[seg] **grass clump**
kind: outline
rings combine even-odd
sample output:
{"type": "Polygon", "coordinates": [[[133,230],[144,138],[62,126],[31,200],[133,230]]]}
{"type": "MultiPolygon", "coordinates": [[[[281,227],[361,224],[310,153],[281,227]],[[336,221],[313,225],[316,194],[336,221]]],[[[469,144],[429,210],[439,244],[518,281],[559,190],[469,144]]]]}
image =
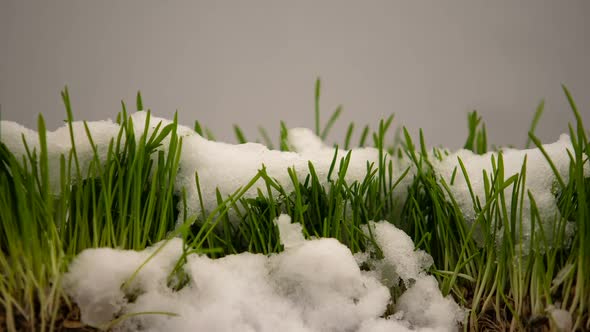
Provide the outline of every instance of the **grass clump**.
{"type": "MultiPolygon", "coordinates": [[[[573,330],[590,329],[590,179],[585,177],[590,155],[587,131],[569,91],[563,87],[576,121],[568,128],[572,144],[568,181],[562,178],[534,132],[543,109],[543,102],[537,109],[527,140],[542,152],[556,177],[555,195],[560,213],[550,225],[553,238],[548,240],[536,199],[525,183],[536,174],[527,174],[526,158],[519,173],[506,176],[502,151],[492,155],[492,171],[482,173],[485,197],[476,196],[462,159],[448,182],[435,165],[449,154],[443,149],[428,149],[421,131],[416,141],[404,128],[400,137],[390,138],[393,117],[380,121],[375,131],[363,126],[357,146],[362,147],[372,142],[379,153],[378,162],[366,165],[366,175],[362,181],[346,181],[351,155],[334,153],[326,180],[321,178],[310,161],[306,175],[289,168],[290,190],[272,178],[263,166],[251,181],[227,197],[216,191],[217,207],[209,212],[202,206],[198,215],[188,215],[185,190],[175,186],[182,150],[182,137],[178,134],[176,117],[171,125],[149,128],[149,110],[145,124],[134,124],[123,103],[117,121],[121,131],[109,143],[105,158],[100,157],[88,126],[83,126],[94,153],[86,168],[81,166],[73,131],[73,113],[67,89],[62,94],[67,114],[71,144],[69,153],[59,156],[59,188],[52,188],[54,169],[50,170],[46,129],[42,115],[38,121],[39,145],[32,149],[23,138],[27,154],[18,156],[0,141],[0,324],[8,330],[56,330],[73,323],[70,314],[75,308],[62,289],[62,277],[72,259],[85,248],[107,247],[140,250],[157,242],[179,236],[184,240],[183,253],[169,277],[167,286],[178,290],[190,283],[182,268],[189,254],[198,253],[216,257],[244,252],[272,254],[283,250],[274,220],[284,213],[300,224],[306,237],[334,237],[357,253],[376,243],[361,230],[371,221],[387,220],[405,231],[435,261],[431,271],[437,278],[444,295],[450,294],[470,312],[462,326],[466,330],[506,329],[525,330],[557,328],[547,308],[557,307],[568,311],[573,318],[573,330]],[[466,216],[451,189],[457,177],[465,177],[475,217],[466,216]],[[531,221],[531,237],[525,238],[522,231],[523,218],[531,221]],[[391,157],[407,159],[407,167],[398,170],[391,157]],[[259,180],[264,183],[254,197],[245,195],[259,180]],[[575,230],[571,237],[564,231],[571,222],[575,230]],[[136,127],[144,129],[138,137],[136,127]]],[[[485,125],[477,112],[468,114],[468,136],[464,148],[481,155],[490,152],[485,125]]],[[[315,133],[325,141],[342,111],[339,106],[322,129],[320,119],[320,83],[318,79],[315,89],[315,133]]],[[[290,151],[287,126],[281,122],[279,143],[275,146],[265,130],[260,130],[262,141],[269,147],[290,151]]],[[[355,125],[350,123],[342,147],[351,148],[355,125]]],[[[194,131],[212,140],[213,134],[196,120],[194,131]]],[[[233,127],[239,143],[247,142],[246,134],[237,126],[233,127]]],[[[202,205],[199,173],[193,179],[202,205]]],[[[143,110],[143,101],[138,93],[137,111],[143,110]]],[[[122,287],[131,286],[132,276],[122,287]]],[[[399,290],[391,289],[394,299],[399,290]]]]}

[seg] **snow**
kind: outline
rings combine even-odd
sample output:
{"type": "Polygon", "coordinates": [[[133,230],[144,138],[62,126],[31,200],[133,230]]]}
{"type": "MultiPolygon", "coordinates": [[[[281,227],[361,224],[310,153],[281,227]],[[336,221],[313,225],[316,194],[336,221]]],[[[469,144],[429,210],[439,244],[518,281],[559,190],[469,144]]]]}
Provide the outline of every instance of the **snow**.
{"type": "Polygon", "coordinates": [[[393,287],[398,284],[398,278],[402,280],[407,290],[401,295],[396,304],[396,315],[412,326],[417,326],[421,328],[427,328],[451,330],[456,327],[456,323],[462,321],[465,313],[454,301],[451,296],[443,297],[438,287],[438,283],[434,277],[425,273],[433,263],[432,257],[422,250],[415,250],[413,241],[406,233],[385,221],[376,223],[372,222],[364,230],[367,235],[373,234],[376,243],[383,254],[383,259],[367,262],[373,267],[381,282],[389,287],[393,287]],[[372,228],[370,233],[368,227],[372,228]]]}
{"type": "MultiPolygon", "coordinates": [[[[68,126],[65,125],[54,131],[47,131],[46,140],[47,138],[48,163],[50,174],[50,183],[52,188],[55,193],[59,193],[60,187],[60,159],[63,154],[67,162],[72,145],[68,126]]],[[[26,149],[22,139],[24,138],[31,153],[35,150],[38,154],[40,150],[39,136],[37,132],[26,128],[17,123],[9,121],[0,121],[0,133],[2,142],[6,145],[9,150],[18,156],[26,156],[26,149]]],[[[120,126],[110,120],[98,121],[88,122],[89,131],[91,135],[93,142],[97,149],[99,160],[106,160],[109,144],[111,139],[115,139],[120,130],[120,126]]],[[[85,176],[94,156],[93,148],[86,133],[83,121],[72,121],[73,133],[73,137],[82,175],[85,176]]],[[[75,174],[75,168],[71,170],[75,174]]]]}
{"type": "Polygon", "coordinates": [[[462,320],[464,316],[464,311],[454,301],[450,296],[443,297],[438,287],[436,280],[433,276],[426,276],[422,275],[417,278],[415,283],[398,299],[397,310],[403,314],[403,318],[416,326],[436,329],[443,326],[447,330],[451,330],[455,327],[457,322],[462,320]]]}
{"type": "MultiPolygon", "coordinates": [[[[526,156],[526,179],[522,209],[522,236],[524,245],[527,245],[531,234],[531,217],[530,200],[526,192],[530,191],[535,200],[546,235],[550,242],[553,235],[551,231],[553,223],[561,217],[557,205],[556,194],[558,186],[557,179],[546,159],[538,148],[524,150],[506,149],[502,151],[504,167],[504,180],[520,172],[526,156]]],[[[450,186],[451,192],[468,222],[473,222],[477,217],[465,178],[459,164],[458,159],[460,158],[465,167],[475,195],[479,198],[482,207],[486,204],[483,172],[485,171],[489,177],[493,176],[492,157],[498,163],[498,152],[492,152],[482,155],[477,155],[467,150],[460,150],[439,161],[434,163],[435,170],[450,186]],[[456,167],[457,171],[453,186],[450,185],[453,172],[456,167]]],[[[569,136],[564,134],[556,143],[542,145],[553,162],[558,172],[565,183],[569,180],[570,157],[567,152],[574,153],[569,136]]],[[[511,195],[515,186],[511,185],[504,190],[506,197],[506,207],[509,215],[511,208],[521,208],[511,206],[511,195]]],[[[590,170],[586,164],[586,174],[590,177],[590,170]]],[[[572,232],[572,224],[565,231],[572,232]]]]}
{"type": "Polygon", "coordinates": [[[382,252],[384,257],[382,261],[375,262],[377,271],[381,272],[381,279],[389,281],[390,286],[398,284],[398,279],[401,278],[407,287],[410,286],[410,281],[413,281],[423,274],[433,263],[432,257],[423,251],[415,251],[413,241],[406,233],[399,229],[392,227],[386,222],[371,223],[372,231],[371,233],[365,225],[364,232],[368,235],[373,234],[375,240],[382,252]]]}
{"type": "MultiPolygon", "coordinates": [[[[214,330],[219,331],[453,331],[466,313],[449,297],[443,297],[433,276],[426,274],[433,261],[428,254],[415,249],[410,236],[385,221],[371,223],[364,228],[367,235],[372,235],[383,255],[382,259],[375,259],[376,248],[353,255],[348,248],[334,239],[303,239],[300,224],[291,224],[289,216],[281,216],[276,220],[285,252],[268,256],[245,253],[217,259],[195,254],[188,256],[184,269],[190,280],[187,286],[175,292],[167,286],[168,275],[182,253],[181,239],[173,239],[138,252],[104,248],[86,250],[73,260],[63,286],[80,307],[83,321],[96,327],[122,315],[141,312],[169,312],[179,315],[145,314],[124,320],[119,326],[120,330],[169,331],[214,330]],[[146,259],[162,245],[161,250],[139,272],[128,290],[120,287],[146,259]],[[391,299],[389,289],[401,286],[406,290],[398,299],[391,299]],[[389,304],[394,305],[395,313],[388,317],[382,317],[389,304]],[[370,271],[361,271],[360,264],[369,265],[370,271]]],[[[294,188],[287,170],[292,167],[301,180],[308,174],[308,162],[312,163],[322,184],[328,185],[327,175],[335,153],[340,161],[349,151],[326,146],[310,129],[296,128],[288,131],[288,143],[293,152],[270,150],[261,144],[249,143],[236,145],[210,141],[196,134],[191,128],[178,125],[177,132],[183,143],[175,190],[186,189],[189,214],[201,214],[195,182],[195,171],[199,174],[205,212],[210,212],[217,206],[216,189],[225,197],[239,190],[264,167],[267,173],[289,192],[294,188]]],[[[542,153],[537,149],[520,150],[503,149],[505,179],[520,172],[526,155],[527,160],[525,192],[530,191],[537,203],[546,234],[550,239],[551,222],[560,217],[555,198],[557,180],[542,153]]],[[[461,150],[433,162],[435,172],[450,185],[454,169],[456,175],[450,190],[469,223],[477,218],[465,179],[459,167],[458,158],[463,161],[475,194],[485,206],[483,173],[492,174],[492,159],[498,160],[498,151],[478,156],[469,151],[461,150]]],[[[47,133],[50,179],[54,191],[59,192],[59,159],[71,150],[69,127],[64,126],[47,133]]],[[[1,141],[18,156],[25,156],[24,136],[31,150],[39,151],[38,133],[13,122],[0,121],[1,141]]],[[[379,152],[373,148],[351,149],[351,159],[345,179],[349,183],[365,179],[368,164],[379,165],[379,152]]],[[[110,141],[116,140],[121,128],[118,124],[108,120],[87,123],[98,152],[98,159],[104,162],[110,141]]],[[[571,140],[563,134],[558,142],[543,145],[566,184],[569,176],[571,140]]],[[[75,142],[83,177],[95,154],[81,122],[73,122],[75,142]]],[[[415,171],[408,161],[385,155],[385,162],[393,162],[394,181],[410,166],[410,172],[394,192],[395,199],[402,204],[415,171]]],[[[522,229],[524,242],[530,237],[530,201],[525,193],[522,208],[522,229]]],[[[143,134],[148,112],[138,112],[131,115],[137,138],[143,134]]],[[[568,327],[568,316],[557,308],[549,312],[559,328],[568,327]]],[[[148,136],[160,122],[161,129],[172,121],[151,116],[148,125],[148,136]]],[[[266,185],[260,179],[244,196],[255,197],[259,189],[266,193],[266,185]]],[[[505,189],[507,209],[511,209],[511,186],[505,189]]],[[[162,143],[163,150],[169,141],[167,137],[162,143]]],[[[588,163],[584,173],[590,176],[588,163]]]]}
{"type": "MultiPolygon", "coordinates": [[[[333,177],[337,176],[338,161],[350,151],[325,146],[317,136],[307,129],[297,128],[289,130],[288,140],[293,152],[270,150],[262,144],[248,143],[236,145],[206,140],[187,126],[178,125],[177,133],[183,140],[181,157],[174,190],[180,193],[182,188],[186,188],[189,216],[201,214],[194,172],[198,172],[205,213],[210,212],[218,206],[216,188],[224,198],[239,190],[253,178],[264,166],[268,175],[279,183],[288,192],[293,190],[293,184],[286,169],[293,168],[301,181],[309,174],[308,163],[312,162],[319,179],[324,186],[328,181],[327,176],[335,153],[337,152],[337,164],[333,177]]],[[[59,192],[59,159],[62,154],[67,154],[71,147],[68,125],[65,125],[52,132],[47,132],[50,170],[53,190],[59,192]]],[[[13,122],[0,121],[0,132],[2,140],[12,152],[18,155],[24,155],[25,151],[21,138],[23,134],[31,149],[38,148],[38,133],[13,122]]],[[[379,159],[378,149],[372,148],[359,148],[352,150],[350,163],[345,178],[348,183],[362,180],[366,177],[367,163],[377,166],[379,159]]],[[[99,152],[99,160],[104,162],[110,141],[116,139],[120,129],[119,125],[109,120],[103,121],[86,122],[99,152]]],[[[74,129],[74,140],[80,162],[82,177],[87,174],[88,167],[94,156],[91,146],[81,121],[72,122],[74,129]]],[[[137,112],[130,115],[137,139],[144,134],[145,125],[148,120],[148,112],[137,112]]],[[[148,138],[159,123],[161,129],[173,121],[149,115],[148,138]]],[[[266,185],[261,178],[243,197],[250,198],[256,197],[259,189],[266,193],[266,185]]],[[[395,157],[394,179],[398,178],[408,166],[395,157]]],[[[399,186],[395,196],[399,198],[403,197],[403,186],[399,186]]],[[[162,141],[162,149],[168,146],[169,136],[162,141]]],[[[180,215],[178,222],[182,222],[186,216],[180,215]]]]}
{"type": "MultiPolygon", "coordinates": [[[[195,171],[199,174],[205,212],[210,212],[217,206],[216,189],[225,197],[237,191],[252,179],[264,165],[269,176],[273,178],[289,192],[294,187],[286,169],[293,168],[301,180],[308,174],[308,162],[312,162],[322,184],[327,184],[327,177],[333,156],[337,153],[337,160],[344,158],[349,151],[326,146],[311,130],[303,128],[289,129],[288,134],[288,143],[293,152],[270,150],[261,144],[249,143],[236,145],[206,140],[189,127],[178,125],[177,132],[183,140],[182,152],[175,188],[177,193],[186,188],[189,215],[201,214],[195,182],[195,171]]],[[[530,190],[537,203],[547,238],[551,239],[551,222],[560,217],[555,198],[556,179],[544,156],[537,148],[525,150],[503,149],[505,179],[520,172],[525,155],[527,159],[526,190],[530,190]]],[[[484,184],[482,171],[492,174],[492,158],[498,161],[498,152],[492,152],[482,155],[476,155],[465,149],[450,154],[441,161],[435,160],[433,164],[436,172],[450,185],[453,170],[457,169],[454,184],[450,186],[451,191],[468,222],[472,222],[477,218],[464,176],[459,168],[458,157],[463,161],[476,196],[485,204],[484,184]]],[[[50,178],[54,192],[59,193],[59,170],[60,156],[65,155],[66,159],[71,147],[69,128],[65,125],[56,130],[47,132],[50,178]]],[[[39,151],[38,133],[11,121],[0,121],[0,133],[3,143],[17,155],[26,155],[21,135],[25,138],[31,151],[35,149],[39,151]]],[[[110,141],[116,140],[121,127],[111,120],[86,122],[98,151],[99,160],[105,161],[110,141]]],[[[374,148],[351,149],[351,158],[345,180],[349,183],[365,178],[368,163],[377,167],[379,160],[378,150],[374,148]]],[[[571,142],[567,135],[562,135],[558,141],[544,146],[564,181],[568,182],[570,161],[567,150],[572,151],[571,142]]],[[[81,120],[72,123],[77,153],[80,161],[82,176],[86,176],[94,154],[81,120]]],[[[411,183],[415,171],[407,159],[393,158],[385,153],[385,162],[393,161],[394,181],[410,166],[410,172],[394,191],[394,199],[401,205],[405,200],[407,186],[411,183]]],[[[530,204],[528,195],[524,194],[522,233],[525,244],[530,235],[530,204]]],[[[130,117],[134,124],[135,134],[138,139],[143,133],[149,112],[135,112],[130,117]]],[[[166,119],[150,116],[148,127],[148,136],[160,122],[161,128],[173,122],[166,119]]],[[[261,178],[244,196],[248,198],[256,197],[258,189],[267,192],[264,182],[261,178]]],[[[507,207],[510,212],[512,186],[505,189],[507,207]]],[[[166,148],[169,138],[162,142],[162,149],[166,148]]],[[[590,165],[586,166],[586,174],[590,177],[590,165]]],[[[181,215],[178,222],[183,221],[185,216],[181,215]]]]}
{"type": "Polygon", "coordinates": [[[549,305],[546,310],[549,314],[550,318],[557,328],[558,331],[563,331],[563,332],[572,330],[573,323],[572,316],[568,310],[560,309],[552,305],[549,305]]]}
{"type": "MultiPolygon", "coordinates": [[[[64,287],[82,310],[82,319],[85,323],[96,326],[108,321],[128,304],[121,286],[133,273],[163,242],[139,252],[130,250],[126,251],[108,248],[98,248],[81,252],[71,264],[69,268],[70,272],[65,277],[64,287]]],[[[131,289],[151,290],[157,292],[166,284],[166,278],[182,251],[182,241],[175,239],[168,242],[156,256],[139,273],[131,289]]]]}
{"type": "Polygon", "coordinates": [[[281,244],[286,248],[290,248],[300,246],[305,240],[302,231],[302,225],[298,223],[291,223],[291,218],[287,215],[283,214],[277,218],[276,224],[279,228],[280,238],[281,244]]]}
{"type": "MultiPolygon", "coordinates": [[[[235,145],[221,142],[210,141],[200,136],[187,127],[179,126],[179,133],[183,138],[183,152],[180,162],[180,170],[177,176],[177,191],[186,187],[189,215],[201,213],[198,201],[198,193],[195,184],[195,172],[198,172],[205,210],[210,213],[217,206],[216,189],[225,197],[237,191],[250,181],[259,171],[264,166],[269,177],[273,178],[288,192],[293,191],[293,183],[287,171],[288,168],[293,168],[301,181],[309,172],[308,163],[312,162],[321,184],[326,185],[328,181],[328,174],[335,153],[337,153],[336,171],[332,177],[337,177],[338,160],[345,157],[349,151],[325,146],[309,129],[297,128],[288,130],[288,143],[293,151],[289,152],[270,150],[262,144],[248,143],[235,145]]],[[[345,178],[347,182],[361,181],[366,177],[367,163],[378,165],[379,159],[378,149],[372,148],[359,148],[352,150],[350,163],[345,178]]],[[[248,198],[256,197],[259,189],[266,193],[265,182],[261,179],[243,195],[248,198]]],[[[133,114],[134,123],[144,123],[147,112],[140,112],[133,114]]],[[[171,121],[151,116],[150,128],[161,122],[163,127],[171,121]]],[[[401,164],[395,170],[394,179],[400,176],[405,169],[401,164]]]]}
{"type": "MultiPolygon", "coordinates": [[[[176,194],[186,190],[189,216],[211,213],[218,206],[216,190],[220,191],[222,197],[227,197],[241,189],[264,167],[268,175],[289,192],[293,191],[293,183],[286,169],[293,168],[301,181],[309,174],[308,163],[312,163],[322,185],[328,185],[328,173],[335,154],[339,160],[351,152],[351,157],[345,178],[346,182],[362,181],[366,176],[368,164],[379,165],[379,151],[374,148],[361,148],[345,150],[327,146],[311,130],[303,128],[289,129],[287,140],[292,152],[272,150],[258,143],[232,144],[210,141],[200,136],[189,127],[177,125],[177,133],[183,140],[182,151],[175,186],[176,194]],[[198,173],[205,211],[202,212],[194,174],[198,173]]],[[[546,237],[551,244],[553,236],[553,226],[560,216],[556,200],[557,180],[541,151],[537,148],[525,150],[503,149],[504,179],[520,172],[526,156],[527,161],[526,170],[527,175],[522,203],[522,227],[518,224],[526,253],[531,235],[531,218],[530,199],[526,193],[530,191],[536,201],[546,237]]],[[[450,190],[467,222],[473,223],[477,217],[465,178],[459,166],[458,159],[465,165],[475,196],[485,205],[484,179],[482,173],[493,174],[492,160],[498,161],[499,152],[477,155],[466,149],[446,155],[442,161],[432,157],[435,172],[450,185],[450,190]],[[456,169],[455,180],[450,183],[456,169]]],[[[60,157],[65,154],[66,160],[72,147],[68,125],[64,125],[56,130],[47,132],[50,182],[55,193],[60,193],[60,157]]],[[[3,143],[17,155],[26,155],[23,136],[31,150],[39,151],[38,133],[11,121],[0,121],[0,133],[3,143]]],[[[86,122],[98,152],[98,158],[102,163],[106,159],[109,143],[116,140],[121,128],[111,120],[86,122]]],[[[411,184],[416,170],[407,158],[392,157],[384,154],[384,161],[393,163],[393,182],[407,169],[411,170],[393,192],[393,198],[399,208],[394,213],[400,213],[407,194],[407,187],[411,184]]],[[[562,135],[557,142],[544,145],[544,149],[553,161],[560,176],[567,183],[569,176],[571,141],[567,135],[562,135]]],[[[82,175],[87,176],[94,154],[82,121],[72,122],[74,139],[82,175]]],[[[137,112],[130,115],[137,139],[145,133],[146,121],[149,136],[159,123],[161,129],[173,121],[152,116],[147,112],[137,112]]],[[[267,189],[263,179],[259,180],[244,194],[244,198],[255,198],[260,190],[265,193],[267,189]]],[[[512,185],[504,189],[507,210],[520,207],[511,207],[512,185]]],[[[573,223],[569,222],[566,228],[566,236],[574,231],[573,223]]],[[[476,227],[475,237],[483,245],[482,235],[476,227]]],[[[170,141],[167,136],[159,149],[165,149],[170,141]]],[[[179,225],[187,217],[181,213],[178,218],[179,225]]],[[[500,243],[503,234],[500,230],[495,240],[500,243]]],[[[586,163],[586,175],[590,177],[590,164],[586,163]]],[[[230,220],[235,220],[233,210],[229,211],[230,220]]],[[[337,168],[331,178],[337,176],[337,168]]]]}
{"type": "MultiPolygon", "coordinates": [[[[461,308],[449,298],[443,298],[433,277],[413,268],[406,272],[407,262],[398,266],[394,257],[400,257],[407,252],[405,247],[399,251],[394,246],[384,251],[386,261],[394,265],[397,273],[417,280],[398,300],[395,314],[389,317],[382,317],[391,300],[389,290],[373,271],[362,271],[348,248],[334,239],[327,238],[304,240],[294,234],[300,228],[290,224],[290,218],[284,215],[277,219],[285,247],[284,252],[268,256],[246,253],[211,259],[203,255],[190,254],[184,268],[190,279],[189,284],[176,292],[166,286],[167,277],[182,252],[181,239],[173,239],[140,252],[111,249],[87,249],[74,259],[64,279],[64,289],[80,307],[83,322],[96,326],[105,324],[121,315],[142,312],[166,312],[178,315],[146,314],[124,319],[116,328],[121,331],[141,330],[147,331],[359,331],[452,331],[463,318],[461,308]],[[130,287],[137,297],[132,301],[128,300],[121,286],[147,257],[163,244],[165,246],[139,272],[130,287]]],[[[389,223],[381,222],[370,225],[385,232],[378,242],[406,241],[402,233],[389,223]]],[[[410,256],[422,260],[424,253],[410,256]]],[[[410,266],[424,266],[422,262],[413,262],[410,266]]]]}

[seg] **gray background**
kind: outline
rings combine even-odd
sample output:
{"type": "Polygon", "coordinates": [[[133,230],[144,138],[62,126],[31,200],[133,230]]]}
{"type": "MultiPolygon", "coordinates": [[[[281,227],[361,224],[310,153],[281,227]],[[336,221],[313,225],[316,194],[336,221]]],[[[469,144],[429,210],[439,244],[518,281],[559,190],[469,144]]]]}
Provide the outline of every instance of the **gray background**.
{"type": "Polygon", "coordinates": [[[64,84],[69,86],[77,119],[95,120],[113,118],[119,110],[121,98],[133,106],[136,90],[142,91],[146,105],[160,116],[170,117],[178,108],[180,121],[190,125],[198,118],[223,140],[234,141],[231,124],[240,124],[249,138],[254,139],[258,125],[264,126],[277,138],[280,119],[290,127],[303,126],[313,128],[313,90],[315,77],[321,76],[323,85],[322,109],[324,121],[338,104],[344,104],[344,114],[330,137],[334,140],[341,138],[349,121],[355,121],[357,125],[372,124],[391,113],[396,113],[395,125],[405,125],[414,133],[423,128],[429,145],[461,146],[466,136],[465,114],[472,109],[478,109],[487,123],[490,142],[523,146],[533,112],[541,98],[546,98],[547,109],[537,132],[544,141],[554,141],[572,118],[559,84],[566,83],[570,88],[587,123],[590,119],[590,65],[590,1],[153,1],[44,1],[0,0],[0,101],[3,119],[17,121],[34,128],[38,113],[43,113],[51,129],[60,125],[65,117],[59,94],[64,84]]]}

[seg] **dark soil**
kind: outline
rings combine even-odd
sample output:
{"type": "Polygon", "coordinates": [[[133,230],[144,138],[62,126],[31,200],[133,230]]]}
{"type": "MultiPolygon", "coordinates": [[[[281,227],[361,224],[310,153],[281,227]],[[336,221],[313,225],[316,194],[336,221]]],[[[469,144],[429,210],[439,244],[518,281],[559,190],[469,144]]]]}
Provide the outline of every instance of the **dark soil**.
{"type": "MultiPolygon", "coordinates": [[[[80,320],[80,309],[74,304],[68,306],[64,304],[60,308],[53,330],[57,332],[89,332],[100,331],[97,329],[83,324],[80,320]]],[[[15,317],[16,331],[38,331],[40,327],[38,326],[31,326],[31,323],[24,317],[19,315],[15,317]]],[[[11,331],[8,329],[6,317],[6,312],[4,307],[0,307],[0,331],[11,331]]]]}

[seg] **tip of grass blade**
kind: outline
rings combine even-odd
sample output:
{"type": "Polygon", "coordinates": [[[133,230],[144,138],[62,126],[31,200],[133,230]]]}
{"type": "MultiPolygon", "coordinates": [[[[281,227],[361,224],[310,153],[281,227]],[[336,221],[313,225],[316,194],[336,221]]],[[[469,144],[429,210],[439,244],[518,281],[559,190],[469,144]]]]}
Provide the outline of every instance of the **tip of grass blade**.
{"type": "Polygon", "coordinates": [[[204,137],[204,133],[200,124],[198,120],[195,120],[194,127],[194,131],[202,137],[204,137]]]}
{"type": "MultiPolygon", "coordinates": [[[[542,99],[537,107],[530,127],[529,132],[530,133],[534,134],[539,121],[543,113],[545,105],[545,101],[546,100],[542,99]]],[[[529,148],[532,141],[530,137],[531,136],[527,136],[527,140],[525,146],[526,150],[527,149],[529,148]]]]}
{"type": "Polygon", "coordinates": [[[137,111],[140,111],[144,110],[142,98],[141,93],[139,90],[137,93],[136,99],[136,103],[137,111]]]}
{"type": "Polygon", "coordinates": [[[314,98],[315,104],[315,132],[317,136],[321,136],[320,129],[320,115],[319,102],[320,98],[321,82],[320,77],[316,78],[315,87],[315,94],[314,98]]]}
{"type": "Polygon", "coordinates": [[[329,132],[340,115],[342,111],[342,105],[339,105],[329,119],[321,134],[321,138],[324,142],[327,137],[329,132]]]}
{"type": "Polygon", "coordinates": [[[238,125],[233,125],[234,132],[236,136],[238,143],[242,144],[247,143],[247,140],[242,130],[241,129],[238,125]]]}

